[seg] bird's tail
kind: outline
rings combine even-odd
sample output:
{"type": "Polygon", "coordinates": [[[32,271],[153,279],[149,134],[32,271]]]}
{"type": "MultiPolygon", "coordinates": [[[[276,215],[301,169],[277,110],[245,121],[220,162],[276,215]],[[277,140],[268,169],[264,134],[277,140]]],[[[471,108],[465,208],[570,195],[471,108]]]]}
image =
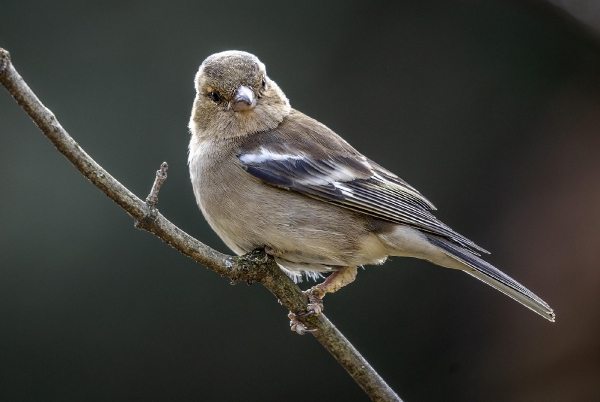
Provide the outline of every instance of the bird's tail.
{"type": "Polygon", "coordinates": [[[447,240],[436,236],[425,234],[429,242],[442,249],[444,253],[472,269],[465,269],[464,271],[507,295],[550,321],[555,322],[555,315],[553,309],[545,302],[522,285],[490,264],[484,261],[464,248],[454,244],[447,240]]]}

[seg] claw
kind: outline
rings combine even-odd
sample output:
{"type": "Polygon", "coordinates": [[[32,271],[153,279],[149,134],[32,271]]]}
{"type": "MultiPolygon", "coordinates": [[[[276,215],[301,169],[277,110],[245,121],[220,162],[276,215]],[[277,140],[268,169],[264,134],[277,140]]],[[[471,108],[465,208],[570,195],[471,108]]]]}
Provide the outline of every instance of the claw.
{"type": "Polygon", "coordinates": [[[295,314],[296,317],[303,317],[311,315],[313,315],[317,316],[321,314],[324,308],[322,300],[318,299],[317,300],[319,301],[309,303],[307,306],[307,313],[295,314]]]}
{"type": "Polygon", "coordinates": [[[309,310],[305,313],[297,314],[293,314],[295,318],[296,317],[306,317],[314,314],[318,315],[319,313],[318,314],[315,310],[311,310],[309,307],[309,310]]]}
{"type": "Polygon", "coordinates": [[[298,316],[293,313],[289,312],[288,316],[290,319],[290,324],[291,330],[301,335],[308,333],[316,332],[318,330],[316,329],[309,329],[302,323],[297,319],[298,316]]]}

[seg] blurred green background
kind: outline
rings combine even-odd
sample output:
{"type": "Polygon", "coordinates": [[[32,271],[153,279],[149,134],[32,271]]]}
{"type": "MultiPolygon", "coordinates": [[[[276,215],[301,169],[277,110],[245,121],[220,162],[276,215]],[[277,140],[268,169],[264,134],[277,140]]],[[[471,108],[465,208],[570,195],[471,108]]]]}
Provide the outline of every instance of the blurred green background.
{"type": "MultiPolygon", "coordinates": [[[[159,210],[188,233],[224,252],[229,252],[208,226],[196,206],[187,170],[188,120],[194,94],[193,77],[203,59],[214,52],[236,48],[257,54],[295,108],[325,123],[365,154],[413,184],[438,207],[437,217],[493,253],[488,260],[533,290],[557,311],[554,325],[471,277],[415,260],[398,258],[360,272],[356,282],[326,299],[327,314],[405,401],[592,401],[600,399],[600,50],[595,34],[561,11],[540,4],[505,1],[446,1],[164,2],[3,0],[0,6],[0,46],[10,51],[16,68],[58,120],[93,158],[140,197],[146,197],[161,161],[169,162],[169,177],[161,192],[159,210]]],[[[136,230],[129,216],[85,180],[51,145],[5,91],[0,91],[0,397],[1,401],[120,401],[207,400],[366,401],[367,396],[311,336],[300,337],[288,330],[287,312],[261,285],[228,285],[228,281],[179,254],[150,234],[136,230]]]]}

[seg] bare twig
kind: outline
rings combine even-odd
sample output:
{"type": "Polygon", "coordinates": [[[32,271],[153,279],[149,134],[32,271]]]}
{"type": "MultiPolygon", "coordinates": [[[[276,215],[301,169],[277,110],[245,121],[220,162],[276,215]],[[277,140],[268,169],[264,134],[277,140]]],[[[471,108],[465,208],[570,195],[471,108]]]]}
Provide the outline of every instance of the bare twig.
{"type": "MultiPolygon", "coordinates": [[[[259,282],[271,291],[288,310],[299,315],[307,311],[307,299],[298,286],[278,268],[277,264],[262,249],[237,257],[229,256],[218,252],[195,239],[174,225],[155,209],[159,189],[166,178],[166,162],[161,166],[150,194],[145,203],[120,183],[90,157],[68,134],[56,119],[53,113],[44,106],[13,67],[8,52],[0,47],[0,81],[40,129],[64,156],[91,182],[126,211],[136,222],[136,226],[154,234],[177,250],[235,283],[240,281],[259,282]]],[[[307,327],[316,329],[313,335],[339,362],[374,401],[400,401],[400,399],[361,355],[322,313],[318,317],[313,316],[299,317],[307,327]]]]}
{"type": "Polygon", "coordinates": [[[164,161],[161,165],[159,170],[157,170],[155,180],[151,190],[146,200],[147,205],[151,207],[155,207],[158,202],[158,194],[162,185],[167,177],[168,164],[164,161]]]}

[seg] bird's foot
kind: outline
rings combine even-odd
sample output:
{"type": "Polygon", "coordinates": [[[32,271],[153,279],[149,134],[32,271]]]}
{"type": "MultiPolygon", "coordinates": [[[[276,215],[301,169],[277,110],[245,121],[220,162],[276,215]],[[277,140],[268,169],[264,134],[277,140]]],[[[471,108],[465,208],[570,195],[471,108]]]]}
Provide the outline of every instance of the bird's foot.
{"type": "Polygon", "coordinates": [[[307,333],[316,332],[316,329],[310,329],[303,323],[299,320],[297,315],[291,312],[287,315],[290,319],[290,326],[291,330],[299,334],[299,335],[303,335],[307,333]]]}
{"type": "Polygon", "coordinates": [[[316,331],[316,329],[310,329],[297,318],[313,315],[317,316],[320,315],[324,308],[322,297],[324,297],[326,292],[317,286],[303,292],[307,297],[309,302],[307,306],[307,312],[299,314],[295,314],[291,312],[287,315],[290,319],[290,324],[291,330],[301,335],[316,331]]]}
{"type": "Polygon", "coordinates": [[[283,252],[274,248],[267,246],[265,246],[264,249],[266,254],[270,255],[274,257],[281,257],[283,254],[283,252]]]}
{"type": "Polygon", "coordinates": [[[330,274],[325,281],[315,286],[304,292],[308,299],[307,312],[299,314],[289,313],[290,323],[291,329],[299,334],[304,334],[308,332],[315,332],[317,329],[309,329],[298,319],[300,318],[312,315],[319,316],[324,309],[323,298],[327,293],[333,293],[355,280],[357,272],[357,267],[352,266],[338,269],[330,274]]]}
{"type": "Polygon", "coordinates": [[[321,288],[317,285],[308,290],[303,292],[307,297],[309,302],[307,306],[307,312],[302,314],[296,315],[297,317],[301,317],[310,315],[314,315],[319,316],[324,309],[324,304],[322,298],[325,296],[326,292],[321,288]]]}

